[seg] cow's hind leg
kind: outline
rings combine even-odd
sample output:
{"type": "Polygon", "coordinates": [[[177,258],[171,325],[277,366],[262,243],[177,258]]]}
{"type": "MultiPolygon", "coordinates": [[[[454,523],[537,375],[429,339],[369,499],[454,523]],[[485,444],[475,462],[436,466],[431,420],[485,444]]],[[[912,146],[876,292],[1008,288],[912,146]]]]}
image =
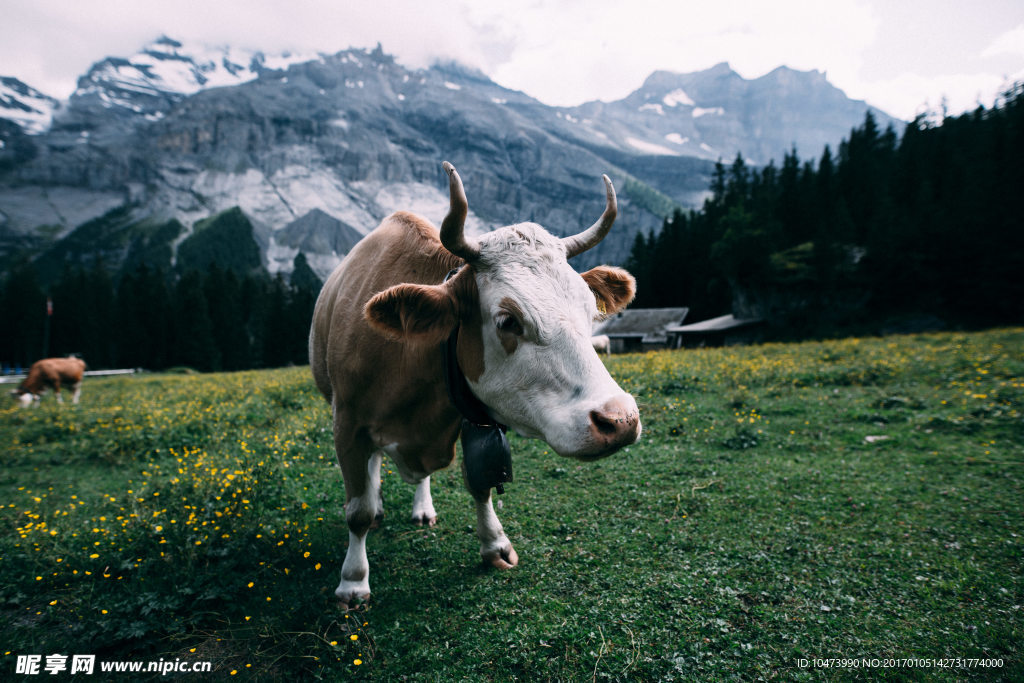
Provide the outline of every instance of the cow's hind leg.
{"type": "Polygon", "coordinates": [[[334,592],[346,610],[356,603],[368,600],[370,595],[369,578],[369,566],[366,551],[366,537],[370,529],[376,526],[383,512],[380,494],[380,467],[383,455],[373,452],[373,446],[366,440],[349,440],[342,438],[336,433],[336,446],[344,477],[347,501],[345,506],[346,518],[349,529],[349,543],[341,574],[341,581],[334,592]]]}
{"type": "Polygon", "coordinates": [[[463,466],[464,481],[475,502],[477,521],[477,535],[480,542],[480,553],[483,561],[499,569],[510,569],[518,564],[518,556],[504,532],[503,528],[495,513],[493,508],[490,488],[482,490],[473,490],[465,476],[465,467],[463,466]]]}

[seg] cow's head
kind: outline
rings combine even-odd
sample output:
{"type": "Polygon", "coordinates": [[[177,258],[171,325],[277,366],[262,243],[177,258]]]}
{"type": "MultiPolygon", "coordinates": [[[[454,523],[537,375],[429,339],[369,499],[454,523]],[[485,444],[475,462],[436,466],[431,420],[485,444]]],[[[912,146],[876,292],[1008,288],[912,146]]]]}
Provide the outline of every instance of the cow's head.
{"type": "Polygon", "coordinates": [[[635,296],[635,279],[623,269],[600,266],[578,275],[566,260],[596,245],[607,234],[617,214],[615,194],[610,180],[605,176],[607,206],[598,222],[577,235],[559,239],[534,223],[524,223],[502,228],[474,240],[463,234],[468,205],[462,183],[454,168],[445,162],[450,181],[451,207],[441,226],[442,245],[467,263],[456,277],[441,285],[402,284],[381,292],[368,302],[364,311],[370,323],[381,332],[409,343],[438,344],[459,326],[458,361],[473,393],[487,406],[493,417],[525,436],[545,439],[559,454],[588,460],[606,456],[636,441],[642,431],[636,401],[613,381],[591,344],[592,321],[622,310],[635,296]]]}
{"type": "MultiPolygon", "coordinates": [[[[38,401],[40,397],[36,396],[32,393],[28,391],[22,391],[18,389],[10,391],[10,395],[19,402],[20,406],[24,408],[33,405],[33,401],[38,401]]],[[[38,403],[34,404],[38,406],[38,403]]]]}

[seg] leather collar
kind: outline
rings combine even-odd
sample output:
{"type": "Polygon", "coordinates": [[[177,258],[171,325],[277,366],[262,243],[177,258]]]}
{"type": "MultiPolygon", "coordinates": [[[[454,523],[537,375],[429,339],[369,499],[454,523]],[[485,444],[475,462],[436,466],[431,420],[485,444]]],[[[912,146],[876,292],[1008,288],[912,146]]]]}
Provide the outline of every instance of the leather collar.
{"type": "MultiPolygon", "coordinates": [[[[471,391],[467,381],[458,363],[457,354],[457,349],[460,326],[456,326],[450,335],[442,344],[442,364],[449,398],[465,419],[478,426],[489,427],[497,427],[503,431],[507,431],[507,426],[498,422],[491,417],[485,404],[478,399],[471,391]]],[[[460,269],[452,269],[445,278],[445,282],[452,278],[460,269]]]]}
{"type": "MultiPolygon", "coordinates": [[[[499,495],[504,493],[503,484],[513,481],[510,445],[506,437],[507,426],[498,422],[491,417],[485,404],[472,393],[458,363],[457,354],[459,327],[458,325],[441,345],[442,364],[448,394],[451,401],[463,417],[461,428],[461,439],[466,480],[471,491],[487,491],[494,487],[499,495]]],[[[457,273],[457,268],[448,273],[445,282],[457,273]]]]}

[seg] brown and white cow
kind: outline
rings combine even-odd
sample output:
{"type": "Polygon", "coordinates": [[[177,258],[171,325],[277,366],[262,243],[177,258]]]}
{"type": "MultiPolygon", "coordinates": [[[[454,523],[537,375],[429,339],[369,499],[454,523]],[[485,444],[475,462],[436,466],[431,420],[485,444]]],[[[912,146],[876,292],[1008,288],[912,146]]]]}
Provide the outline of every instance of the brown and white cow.
{"type": "Polygon", "coordinates": [[[72,402],[77,404],[79,400],[82,380],[86,365],[81,359],[73,357],[66,358],[50,358],[39,360],[32,365],[27,376],[21,383],[17,389],[11,392],[20,402],[24,408],[33,403],[37,408],[42,395],[48,387],[55,392],[58,403],[63,401],[60,391],[63,385],[72,390],[72,402]]]}
{"type": "MultiPolygon", "coordinates": [[[[599,221],[576,236],[558,239],[533,222],[504,227],[474,240],[463,234],[468,207],[462,181],[447,161],[451,206],[439,232],[428,220],[404,211],[391,215],[357,245],[329,277],[317,301],[310,334],[310,361],[315,382],[332,407],[335,447],[345,483],[349,545],[336,594],[345,605],[370,597],[365,537],[383,513],[380,491],[382,453],[391,457],[404,481],[416,485],[412,521],[432,526],[437,520],[430,493],[430,474],[453,463],[462,420],[447,393],[439,345],[458,329],[457,362],[473,395],[482,402],[491,417],[522,435],[546,440],[558,454],[587,461],[607,456],[639,439],[641,427],[636,401],[614,382],[591,345],[591,321],[624,308],[635,295],[635,279],[623,269],[601,266],[578,275],[566,260],[596,245],[609,231],[617,213],[614,189],[605,175],[607,205],[599,221]],[[446,280],[446,273],[461,267],[456,275],[446,280]]],[[[475,490],[464,476],[476,504],[481,558],[500,569],[515,567],[519,559],[493,510],[490,488],[475,490]]]]}

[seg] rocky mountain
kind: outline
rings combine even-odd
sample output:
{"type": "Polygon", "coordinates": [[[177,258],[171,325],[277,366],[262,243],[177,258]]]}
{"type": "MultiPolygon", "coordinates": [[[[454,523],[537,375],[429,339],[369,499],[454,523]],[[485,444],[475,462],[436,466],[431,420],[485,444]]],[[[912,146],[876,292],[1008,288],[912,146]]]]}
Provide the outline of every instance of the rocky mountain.
{"type": "Polygon", "coordinates": [[[176,104],[188,96],[209,88],[234,86],[254,80],[263,73],[286,68],[290,65],[317,58],[317,54],[288,54],[272,56],[230,47],[213,48],[198,44],[185,44],[164,36],[143,48],[139,53],[127,58],[109,57],[95,64],[81,77],[70,99],[68,110],[59,123],[63,127],[91,127],[128,124],[135,125],[140,117],[150,121],[159,120],[176,104]]]}
{"type": "Polygon", "coordinates": [[[6,119],[18,125],[23,132],[29,134],[37,134],[49,129],[54,111],[59,105],[58,100],[42,93],[14,77],[0,76],[0,119],[6,119]]]}
{"type": "Polygon", "coordinates": [[[102,257],[106,264],[123,269],[141,261],[165,268],[182,267],[181,245],[218,243],[217,230],[245,226],[258,248],[263,267],[288,272],[300,252],[322,278],[358,239],[394,209],[412,209],[439,223],[447,208],[447,183],[439,162],[450,159],[461,172],[470,200],[469,230],[480,232],[523,220],[537,221],[556,234],[567,234],[593,222],[603,209],[602,172],[611,175],[620,196],[620,218],[611,238],[573,265],[625,261],[636,232],[654,229],[677,206],[697,206],[705,194],[714,159],[743,155],[762,164],[795,146],[812,155],[862,121],[867,105],[848,100],[819,73],[782,69],[750,82],[723,65],[695,74],[654,73],[641,88],[622,101],[559,109],[498,85],[479,72],[450,63],[419,70],[408,69],[380,50],[349,50],[330,55],[269,57],[227,49],[209,50],[163,38],[130,58],[105,58],[83,76],[69,101],[53,108],[52,124],[31,126],[0,111],[10,122],[0,121],[0,267],[20,253],[53,264],[102,257]],[[202,228],[203,240],[191,239],[202,228]]]}
{"type": "Polygon", "coordinates": [[[683,74],[660,71],[653,73],[640,88],[624,99],[610,103],[594,102],[585,104],[565,114],[580,122],[583,137],[595,136],[627,152],[666,156],[687,156],[715,160],[720,158],[731,160],[739,151],[749,164],[764,165],[795,147],[802,158],[818,157],[826,144],[834,148],[851,127],[862,122],[866,111],[871,111],[880,126],[902,126],[900,122],[862,101],[851,100],[819,71],[802,72],[780,67],[762,77],[751,80],[744,79],[723,62],[705,71],[683,74]]]}

